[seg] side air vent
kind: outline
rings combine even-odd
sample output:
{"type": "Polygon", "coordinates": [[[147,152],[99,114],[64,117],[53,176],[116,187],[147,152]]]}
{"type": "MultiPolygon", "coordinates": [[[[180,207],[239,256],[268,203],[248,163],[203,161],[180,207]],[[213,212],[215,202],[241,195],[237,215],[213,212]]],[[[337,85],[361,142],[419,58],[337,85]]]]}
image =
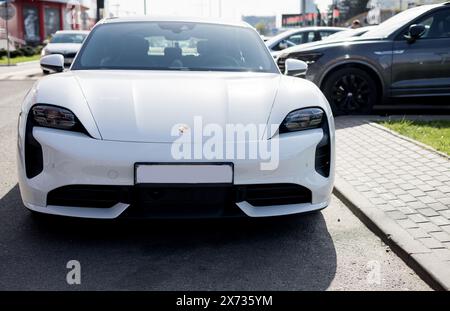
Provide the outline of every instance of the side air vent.
{"type": "Polygon", "coordinates": [[[330,133],[328,123],[326,118],[323,123],[322,129],[324,134],[322,139],[317,146],[316,150],[315,159],[315,170],[321,175],[325,177],[329,177],[330,173],[331,159],[331,148],[330,133]]]}
{"type": "Polygon", "coordinates": [[[312,199],[312,194],[310,190],[302,186],[293,184],[262,184],[260,185],[249,185],[237,186],[236,193],[237,197],[236,202],[246,201],[254,206],[259,206],[282,205],[290,204],[311,203],[312,199]]]}
{"type": "Polygon", "coordinates": [[[47,198],[47,205],[80,207],[101,208],[109,208],[119,203],[132,203],[132,187],[124,186],[107,186],[85,185],[74,185],[72,186],[67,186],[55,189],[49,192],[47,198]]]}
{"type": "Polygon", "coordinates": [[[30,179],[40,174],[43,170],[43,155],[42,148],[38,141],[34,138],[33,133],[33,123],[32,116],[28,115],[27,119],[25,135],[25,150],[26,176],[30,179]]]}

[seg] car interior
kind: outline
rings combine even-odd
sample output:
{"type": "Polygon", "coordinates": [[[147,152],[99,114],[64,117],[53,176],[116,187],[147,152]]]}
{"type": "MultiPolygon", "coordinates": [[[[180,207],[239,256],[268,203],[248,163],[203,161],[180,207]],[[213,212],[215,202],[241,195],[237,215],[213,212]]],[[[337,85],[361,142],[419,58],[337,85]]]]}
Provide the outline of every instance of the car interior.
{"type": "Polygon", "coordinates": [[[163,47],[156,47],[157,52],[152,53],[149,40],[145,38],[135,36],[123,37],[124,44],[113,59],[107,58],[101,65],[107,65],[117,63],[127,66],[161,67],[168,68],[207,68],[212,66],[217,67],[230,67],[239,68],[247,60],[236,53],[238,49],[230,49],[224,44],[218,41],[214,41],[206,40],[198,41],[196,47],[192,49],[192,52],[184,53],[179,43],[174,41],[173,46],[163,47]]]}

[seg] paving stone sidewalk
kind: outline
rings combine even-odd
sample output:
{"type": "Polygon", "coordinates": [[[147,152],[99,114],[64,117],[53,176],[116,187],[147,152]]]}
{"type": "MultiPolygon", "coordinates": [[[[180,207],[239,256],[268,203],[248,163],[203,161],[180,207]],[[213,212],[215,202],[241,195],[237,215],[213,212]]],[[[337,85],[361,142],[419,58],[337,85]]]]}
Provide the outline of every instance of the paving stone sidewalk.
{"type": "Polygon", "coordinates": [[[446,289],[450,289],[450,159],[390,132],[372,122],[378,117],[337,117],[336,122],[336,189],[377,226],[390,238],[394,240],[432,279],[446,289]]]}

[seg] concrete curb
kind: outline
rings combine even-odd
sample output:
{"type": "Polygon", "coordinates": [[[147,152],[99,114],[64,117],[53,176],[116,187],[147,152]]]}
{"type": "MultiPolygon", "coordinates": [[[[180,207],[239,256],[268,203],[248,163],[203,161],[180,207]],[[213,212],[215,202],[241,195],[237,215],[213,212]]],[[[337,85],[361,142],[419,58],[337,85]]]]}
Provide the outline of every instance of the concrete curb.
{"type": "Polygon", "coordinates": [[[435,290],[450,290],[450,272],[446,266],[428,249],[418,241],[417,241],[405,230],[393,220],[385,215],[382,211],[378,209],[369,201],[358,192],[347,182],[338,176],[336,176],[335,183],[334,194],[347,205],[354,214],[373,232],[383,240],[396,254],[426,282],[435,290]]]}
{"type": "Polygon", "coordinates": [[[15,65],[19,66],[26,65],[34,64],[38,64],[41,62],[38,60],[33,60],[35,61],[30,61],[18,63],[15,65]]]}
{"type": "Polygon", "coordinates": [[[18,63],[9,65],[9,66],[5,64],[0,64],[0,67],[15,67],[25,65],[34,64],[38,64],[39,62],[39,60],[34,60],[36,61],[32,61],[22,62],[18,63]]]}

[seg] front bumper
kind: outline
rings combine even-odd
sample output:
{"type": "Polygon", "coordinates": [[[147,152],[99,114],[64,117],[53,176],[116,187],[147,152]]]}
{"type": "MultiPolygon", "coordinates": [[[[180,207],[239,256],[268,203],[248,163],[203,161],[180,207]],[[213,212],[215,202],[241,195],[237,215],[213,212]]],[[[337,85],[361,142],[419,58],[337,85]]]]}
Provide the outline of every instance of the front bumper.
{"type": "MultiPolygon", "coordinates": [[[[23,147],[19,144],[19,182],[22,198],[26,207],[32,210],[43,213],[75,217],[103,219],[113,219],[126,214],[134,207],[132,202],[120,202],[109,208],[52,205],[48,205],[48,194],[53,190],[72,185],[94,185],[135,187],[134,164],[141,162],[179,162],[171,158],[171,143],[142,143],[111,141],[93,139],[83,134],[36,127],[33,130],[33,135],[42,147],[43,161],[43,171],[38,175],[30,179],[26,176],[23,147]]],[[[255,206],[246,201],[232,202],[243,214],[252,217],[264,217],[308,212],[325,208],[329,202],[334,180],[334,131],[330,130],[331,144],[331,168],[329,177],[324,177],[315,171],[315,162],[316,148],[323,136],[322,128],[307,131],[282,135],[279,140],[279,164],[275,170],[261,170],[261,159],[232,160],[234,167],[234,187],[246,185],[281,184],[299,185],[312,191],[310,202],[297,204],[285,204],[262,206],[255,206]]],[[[190,212],[186,209],[185,216],[190,217],[190,212]]],[[[253,142],[247,142],[242,144],[248,145],[253,142]]],[[[225,215],[217,212],[217,216],[225,215]]],[[[146,216],[152,216],[150,211],[146,216]]],[[[210,162],[201,160],[196,162],[210,162]]]]}

